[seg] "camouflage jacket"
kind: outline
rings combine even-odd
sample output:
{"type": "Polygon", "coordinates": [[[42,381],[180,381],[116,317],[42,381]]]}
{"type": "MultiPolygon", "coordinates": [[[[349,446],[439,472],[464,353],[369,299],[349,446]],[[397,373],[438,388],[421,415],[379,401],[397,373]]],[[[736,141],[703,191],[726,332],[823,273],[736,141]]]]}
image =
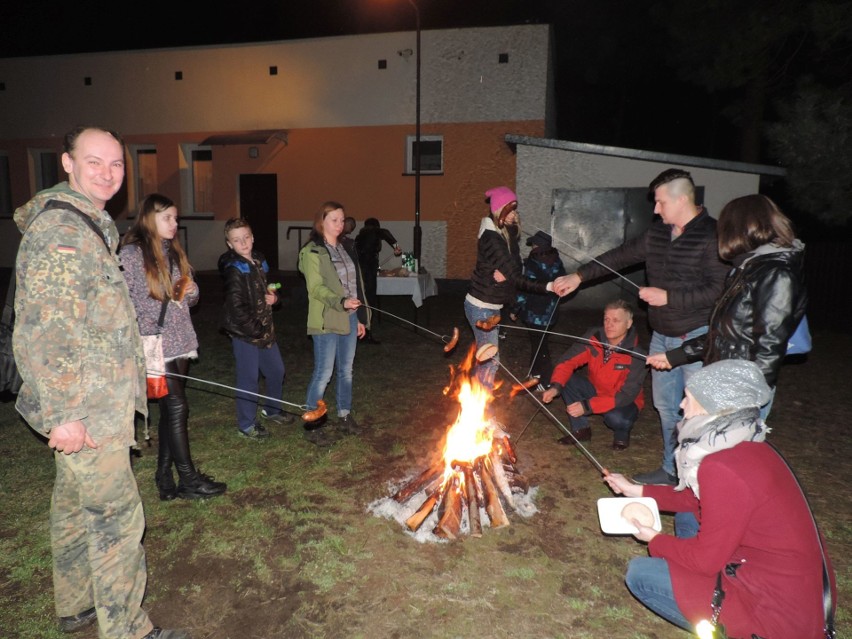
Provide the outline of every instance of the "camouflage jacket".
{"type": "Polygon", "coordinates": [[[38,194],[29,202],[15,211],[14,219],[23,236],[16,259],[17,292],[15,300],[16,322],[13,338],[14,354],[24,383],[18,396],[16,408],[34,430],[47,436],[54,427],[81,419],[100,450],[115,450],[134,444],[134,411],[147,415],[144,359],[134,310],[116,254],[118,233],[110,216],[64,182],[38,194]],[[93,219],[106,237],[110,250],[78,214],[64,209],[43,209],[50,199],[67,201],[93,219]]]}

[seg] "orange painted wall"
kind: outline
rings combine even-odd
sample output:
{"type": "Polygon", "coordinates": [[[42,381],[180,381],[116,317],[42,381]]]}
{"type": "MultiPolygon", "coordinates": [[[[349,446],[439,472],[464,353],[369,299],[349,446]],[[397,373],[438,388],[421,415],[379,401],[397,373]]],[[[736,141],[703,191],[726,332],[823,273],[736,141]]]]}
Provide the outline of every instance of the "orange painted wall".
{"type": "MultiPolygon", "coordinates": [[[[216,221],[238,215],[238,176],[242,173],[274,173],[278,175],[278,218],[283,221],[308,221],[323,200],[333,199],[344,203],[348,213],[361,220],[371,216],[388,221],[414,221],[414,176],[404,174],[406,136],[413,133],[413,127],[396,126],[301,129],[288,131],[288,144],[258,145],[259,158],[248,158],[248,145],[213,146],[214,193],[213,198],[216,221]]],[[[447,277],[468,279],[475,261],[475,241],[480,219],[487,211],[483,191],[498,185],[515,186],[515,157],[503,138],[509,133],[537,137],[544,136],[544,121],[423,125],[421,135],[442,135],[444,142],[444,174],[439,176],[421,175],[421,222],[445,221],[447,226],[447,277]]],[[[155,145],[157,149],[157,169],[160,192],[181,203],[180,144],[201,143],[211,132],[190,133],[150,135],[127,135],[126,143],[155,145]]],[[[21,169],[27,146],[49,147],[58,143],[26,140],[17,149],[9,148],[15,206],[28,199],[21,169]]]]}

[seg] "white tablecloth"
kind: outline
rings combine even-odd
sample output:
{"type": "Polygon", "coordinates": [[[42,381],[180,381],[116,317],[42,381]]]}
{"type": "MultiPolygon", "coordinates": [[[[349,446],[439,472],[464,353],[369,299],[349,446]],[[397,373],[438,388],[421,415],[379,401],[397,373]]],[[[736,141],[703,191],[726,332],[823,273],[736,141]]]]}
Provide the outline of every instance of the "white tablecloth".
{"type": "Polygon", "coordinates": [[[422,273],[415,277],[377,277],[377,294],[381,296],[384,295],[402,295],[411,296],[413,302],[416,307],[421,307],[425,298],[432,296],[437,295],[437,286],[435,281],[430,273],[422,273]]]}

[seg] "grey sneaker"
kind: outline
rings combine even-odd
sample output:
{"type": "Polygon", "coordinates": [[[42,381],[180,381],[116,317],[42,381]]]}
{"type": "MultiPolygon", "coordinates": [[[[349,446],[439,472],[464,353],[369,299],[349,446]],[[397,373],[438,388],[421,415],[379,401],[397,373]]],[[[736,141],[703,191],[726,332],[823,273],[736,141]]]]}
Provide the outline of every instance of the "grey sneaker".
{"type": "Polygon", "coordinates": [[[244,431],[239,429],[239,434],[243,437],[254,440],[262,440],[269,437],[269,433],[262,424],[255,423],[248,429],[244,431]]]}
{"type": "Polygon", "coordinates": [[[659,468],[655,470],[647,473],[641,473],[633,476],[633,479],[636,483],[646,485],[664,485],[675,486],[678,482],[676,476],[670,474],[662,468],[659,468]]]}
{"type": "Polygon", "coordinates": [[[265,409],[261,409],[261,416],[265,419],[274,423],[284,425],[292,424],[295,420],[294,416],[286,412],[270,413],[265,409]]]}

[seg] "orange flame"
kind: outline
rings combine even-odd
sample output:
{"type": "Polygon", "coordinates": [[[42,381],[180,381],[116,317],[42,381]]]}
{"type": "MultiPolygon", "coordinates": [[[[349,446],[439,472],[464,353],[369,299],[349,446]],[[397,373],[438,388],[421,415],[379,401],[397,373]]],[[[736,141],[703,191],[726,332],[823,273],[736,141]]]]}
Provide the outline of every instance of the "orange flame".
{"type": "Polygon", "coordinates": [[[455,422],[448,430],[444,448],[445,482],[453,476],[453,462],[463,462],[472,464],[477,458],[488,455],[492,448],[494,427],[486,417],[486,407],[493,399],[492,391],[481,385],[471,372],[474,351],[473,347],[466,358],[453,373],[447,392],[457,385],[458,389],[456,395],[460,405],[460,410],[455,422]]]}

